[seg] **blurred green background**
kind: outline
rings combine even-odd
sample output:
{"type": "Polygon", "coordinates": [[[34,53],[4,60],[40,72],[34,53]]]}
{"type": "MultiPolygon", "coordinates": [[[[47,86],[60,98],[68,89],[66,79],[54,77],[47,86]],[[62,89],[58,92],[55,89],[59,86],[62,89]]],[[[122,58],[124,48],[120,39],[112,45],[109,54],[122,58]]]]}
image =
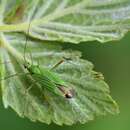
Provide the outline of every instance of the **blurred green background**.
{"type": "Polygon", "coordinates": [[[91,42],[87,44],[81,43],[83,44],[76,45],[70,44],[66,46],[79,50],[83,53],[83,58],[85,58],[92,62],[95,66],[95,70],[103,73],[105,77],[105,81],[109,84],[111,90],[111,94],[115,100],[116,100],[120,107],[120,114],[115,116],[108,115],[108,116],[95,118],[95,120],[83,125],[78,124],[71,126],[58,126],[54,124],[48,125],[47,125],[40,123],[34,123],[26,119],[19,118],[18,116],[13,110],[9,109],[4,109],[2,103],[0,105],[0,129],[3,130],[45,130],[43,129],[50,130],[67,130],[119,130],[130,130],[130,101],[129,103],[130,97],[130,42],[130,33],[128,33],[122,40],[118,41],[111,42],[103,44],[96,42],[91,42]]]}

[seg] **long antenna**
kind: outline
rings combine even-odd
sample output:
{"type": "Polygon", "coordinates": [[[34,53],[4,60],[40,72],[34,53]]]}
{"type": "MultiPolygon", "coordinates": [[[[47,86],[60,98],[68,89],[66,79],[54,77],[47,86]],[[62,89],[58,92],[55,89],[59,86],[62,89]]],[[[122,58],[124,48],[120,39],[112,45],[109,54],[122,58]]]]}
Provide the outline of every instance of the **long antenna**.
{"type": "Polygon", "coordinates": [[[25,55],[27,47],[28,38],[27,33],[29,35],[31,24],[31,20],[29,23],[27,32],[25,41],[24,52],[24,60],[26,64],[26,55],[25,55]]]}

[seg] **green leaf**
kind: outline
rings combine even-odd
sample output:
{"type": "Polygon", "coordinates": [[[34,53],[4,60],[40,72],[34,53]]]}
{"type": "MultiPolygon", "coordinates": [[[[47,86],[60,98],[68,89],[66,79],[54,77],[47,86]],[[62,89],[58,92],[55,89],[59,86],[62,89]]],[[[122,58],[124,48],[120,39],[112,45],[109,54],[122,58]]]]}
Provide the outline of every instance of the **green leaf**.
{"type": "Polygon", "coordinates": [[[2,24],[4,24],[0,26],[0,31],[26,31],[30,20],[31,22],[30,36],[39,39],[44,40],[48,40],[52,41],[56,40],[64,42],[68,42],[77,43],[84,41],[88,41],[97,40],[103,42],[114,40],[118,40],[123,37],[126,32],[130,29],[130,0],[29,0],[25,1],[21,0],[11,0],[9,1],[5,0],[1,0],[1,14],[3,18],[2,24]],[[5,23],[14,23],[10,25],[6,25],[5,23]]]}
{"type": "Polygon", "coordinates": [[[68,0],[29,0],[25,1],[21,0],[0,0],[0,63],[0,79],[6,78],[6,80],[1,80],[0,83],[2,98],[5,108],[10,107],[16,111],[20,117],[28,117],[30,120],[43,122],[49,124],[53,122],[59,125],[65,124],[67,125],[71,125],[78,122],[85,123],[99,115],[114,114],[119,112],[117,104],[110,95],[109,87],[103,80],[102,74],[98,73],[93,70],[93,65],[89,61],[81,59],[81,55],[80,52],[71,50],[64,50],[59,43],[51,42],[57,40],[57,41],[78,43],[81,41],[96,40],[102,41],[102,42],[121,38],[129,28],[129,0],[119,1],[113,0],[113,2],[106,1],[86,0],[74,0],[76,1],[68,0]],[[74,88],[76,94],[72,100],[68,100],[55,95],[49,91],[41,88],[41,84],[35,84],[31,74],[27,76],[27,71],[24,67],[24,55],[25,39],[27,35],[29,35],[25,58],[31,61],[30,53],[32,55],[32,59],[34,64],[38,63],[48,69],[52,68],[57,63],[64,58],[71,59],[66,61],[54,70],[64,81],[74,88]],[[120,18],[114,20],[111,16],[115,13],[120,14],[120,18]],[[28,29],[31,20],[31,24],[29,34],[25,33],[28,29]],[[10,76],[13,74],[18,74],[15,76],[10,76]],[[30,85],[32,87],[29,91],[30,85]]]}
{"type": "Polygon", "coordinates": [[[93,120],[95,116],[110,114],[115,114],[119,112],[118,107],[115,101],[111,98],[109,88],[107,84],[103,80],[103,76],[99,73],[93,71],[93,65],[89,61],[81,59],[81,54],[77,51],[67,50],[63,50],[59,44],[39,41],[32,39],[29,40],[27,45],[26,56],[27,59],[30,59],[30,51],[32,55],[33,63],[36,64],[39,60],[39,64],[42,65],[48,69],[50,69],[64,57],[72,59],[66,61],[57,67],[54,71],[67,83],[74,88],[76,94],[73,99],[68,100],[60,97],[56,95],[45,89],[41,89],[40,85],[34,84],[31,74],[29,75],[25,74],[26,70],[23,65],[22,57],[24,54],[24,50],[25,36],[21,34],[15,33],[9,33],[1,36],[1,40],[2,46],[0,51],[1,55],[1,61],[6,63],[0,65],[1,71],[1,78],[8,77],[6,80],[1,80],[2,95],[3,103],[7,109],[9,105],[13,109],[22,117],[27,117],[33,121],[37,121],[43,122],[49,124],[53,122],[59,125],[65,124],[67,125],[71,125],[77,122],[84,123],[88,122],[89,120],[93,120]],[[16,73],[20,75],[11,77],[9,76],[16,73]],[[31,85],[32,87],[28,92],[27,90],[31,85]]]}

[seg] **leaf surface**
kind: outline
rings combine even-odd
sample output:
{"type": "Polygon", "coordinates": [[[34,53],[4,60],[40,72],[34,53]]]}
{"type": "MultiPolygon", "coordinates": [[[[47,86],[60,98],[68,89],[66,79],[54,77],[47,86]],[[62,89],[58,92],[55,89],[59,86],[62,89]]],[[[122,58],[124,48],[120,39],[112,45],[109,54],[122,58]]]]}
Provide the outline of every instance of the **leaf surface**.
{"type": "Polygon", "coordinates": [[[45,123],[50,124],[52,121],[59,125],[65,124],[67,125],[71,125],[77,122],[84,123],[88,122],[89,120],[93,120],[95,116],[101,115],[105,115],[109,113],[111,114],[115,114],[119,112],[118,107],[115,101],[111,98],[109,89],[108,85],[104,82],[101,74],[93,71],[93,65],[89,61],[81,59],[81,54],[77,51],[67,50],[63,50],[59,44],[53,44],[40,41],[29,40],[27,45],[26,56],[27,59],[30,59],[30,51],[32,55],[33,65],[38,63],[42,66],[47,68],[45,69],[50,69],[64,57],[69,58],[69,60],[65,60],[65,62],[58,66],[54,71],[61,78],[68,84],[71,89],[72,87],[75,93],[73,98],[69,100],[65,98],[56,95],[49,91],[39,84],[37,84],[32,80],[31,74],[27,75],[26,69],[24,68],[24,64],[19,60],[21,55],[23,56],[23,48],[25,42],[24,37],[20,34],[7,34],[3,37],[5,42],[6,49],[4,48],[0,50],[1,54],[1,61],[5,62],[10,60],[10,63],[1,64],[1,77],[9,77],[5,80],[1,80],[2,96],[4,105],[6,108],[9,106],[15,110],[19,115],[23,117],[25,116],[34,121],[38,120],[45,123]],[[10,77],[10,75],[18,73],[17,76],[10,77]],[[31,85],[31,89],[27,90],[29,89],[31,85]]]}
{"type": "Polygon", "coordinates": [[[73,0],[75,1],[69,0],[30,0],[24,1],[18,0],[16,3],[15,0],[11,0],[6,3],[6,0],[3,0],[3,4],[5,7],[2,12],[4,16],[3,23],[7,23],[13,25],[13,26],[6,25],[0,26],[0,30],[5,31],[27,31],[29,22],[31,21],[30,37],[31,36],[37,39],[53,41],[59,41],[66,42],[77,43],[85,41],[90,41],[97,40],[101,42],[105,42],[113,40],[117,40],[121,39],[124,35],[130,28],[130,0],[73,0]]]}

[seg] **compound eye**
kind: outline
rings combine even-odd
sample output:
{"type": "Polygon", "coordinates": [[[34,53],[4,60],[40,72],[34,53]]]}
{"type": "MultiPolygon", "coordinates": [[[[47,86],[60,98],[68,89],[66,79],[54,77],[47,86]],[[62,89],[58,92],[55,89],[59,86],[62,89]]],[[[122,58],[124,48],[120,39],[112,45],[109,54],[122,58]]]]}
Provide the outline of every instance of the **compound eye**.
{"type": "Polygon", "coordinates": [[[65,97],[68,99],[70,99],[74,96],[70,93],[66,93],[68,94],[65,94],[65,97]]]}

